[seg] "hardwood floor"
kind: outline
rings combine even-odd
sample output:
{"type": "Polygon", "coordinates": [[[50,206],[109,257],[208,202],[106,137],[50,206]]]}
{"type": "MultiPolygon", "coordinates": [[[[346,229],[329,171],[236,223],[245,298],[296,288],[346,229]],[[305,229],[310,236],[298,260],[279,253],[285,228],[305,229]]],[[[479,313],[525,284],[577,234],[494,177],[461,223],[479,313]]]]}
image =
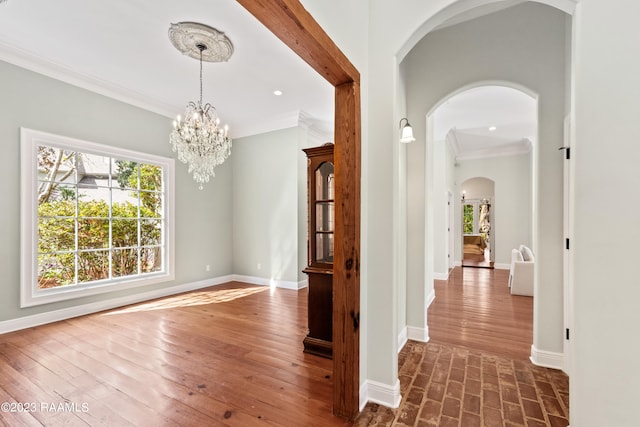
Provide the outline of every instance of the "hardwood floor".
{"type": "Polygon", "coordinates": [[[306,291],[294,291],[231,283],[185,294],[29,329],[0,336],[0,402],[14,402],[16,412],[0,411],[0,423],[4,425],[89,426],[166,425],[195,426],[245,426],[260,425],[283,426],[345,426],[349,423],[332,415],[332,360],[302,353],[303,339],[306,334],[306,291]]]}
{"type": "MultiPolygon", "coordinates": [[[[15,412],[0,411],[0,425],[91,426],[179,425],[184,426],[348,426],[353,424],[332,415],[332,361],[301,352],[306,331],[307,293],[232,283],[3,335],[0,335],[0,402],[14,403],[15,412]]],[[[568,392],[566,376],[556,371],[533,367],[528,360],[532,336],[532,297],[511,296],[507,287],[508,271],[472,268],[455,268],[448,281],[435,281],[436,299],[427,312],[431,343],[409,343],[401,352],[399,363],[403,400],[397,411],[370,404],[354,423],[358,426],[437,425],[445,421],[453,423],[457,403],[459,420],[493,421],[511,420],[512,425],[538,425],[542,421],[566,427],[568,392]],[[488,392],[478,392],[475,377],[478,360],[495,365],[500,374],[499,389],[505,399],[497,409],[488,392]],[[467,408],[467,400],[483,404],[479,407],[467,408]],[[450,390],[464,390],[464,395],[449,394],[450,390]],[[542,415],[527,411],[540,407],[542,415]],[[465,358],[465,368],[455,360],[465,358]],[[438,358],[451,363],[433,363],[438,358]],[[432,390],[447,390],[446,395],[432,390]]],[[[487,387],[496,382],[489,375],[487,387]]]]}
{"type": "Polygon", "coordinates": [[[452,272],[448,281],[435,280],[435,299],[428,311],[427,316],[431,341],[473,349],[521,360],[528,359],[533,338],[533,297],[511,295],[508,286],[508,270],[469,268],[456,267],[452,272]]]}

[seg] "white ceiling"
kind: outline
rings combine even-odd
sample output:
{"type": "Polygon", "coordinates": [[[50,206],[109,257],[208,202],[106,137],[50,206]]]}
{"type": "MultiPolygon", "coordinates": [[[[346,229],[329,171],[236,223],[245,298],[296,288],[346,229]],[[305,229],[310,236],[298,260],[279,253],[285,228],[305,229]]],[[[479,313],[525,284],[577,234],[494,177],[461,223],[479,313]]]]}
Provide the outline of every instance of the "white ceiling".
{"type": "MultiPolygon", "coordinates": [[[[204,101],[214,104],[223,123],[230,125],[232,137],[236,138],[297,125],[300,118],[320,134],[331,135],[333,126],[333,87],[323,79],[234,0],[184,0],[179,2],[166,0],[131,0],[120,2],[103,2],[95,0],[8,0],[0,4],[0,59],[147,109],[172,118],[182,112],[187,102],[197,99],[199,93],[198,62],[178,52],[167,38],[170,23],[192,21],[204,23],[226,33],[234,44],[235,51],[228,63],[204,63],[204,101]],[[279,98],[272,93],[277,88],[285,93],[279,98]]],[[[493,86],[473,89],[451,98],[436,111],[436,140],[448,139],[459,158],[476,157],[502,150],[523,150],[527,139],[533,141],[536,127],[535,100],[519,92],[502,87],[493,86]],[[498,126],[496,132],[487,131],[490,125],[498,126]]],[[[449,26],[496,11],[479,8],[476,12],[458,17],[442,26],[449,26]]],[[[507,0],[501,7],[513,6],[522,0],[507,0]]]]}
{"type": "Polygon", "coordinates": [[[437,108],[434,114],[434,141],[446,140],[458,160],[525,153],[530,151],[537,135],[537,101],[532,97],[518,90],[502,86],[480,86],[454,95],[437,108]],[[495,127],[494,131],[489,129],[495,127]]]}
{"type": "Polygon", "coordinates": [[[8,0],[0,4],[0,59],[153,111],[171,118],[182,112],[188,101],[197,100],[199,93],[199,62],[183,55],[174,48],[168,38],[169,24],[184,21],[200,22],[225,32],[234,44],[235,53],[227,63],[204,63],[203,83],[204,87],[203,101],[214,104],[223,123],[228,123],[234,138],[297,125],[300,116],[317,131],[332,134],[334,88],[323,79],[234,0],[131,0],[116,2],[92,0],[8,0]],[[284,95],[277,97],[272,92],[278,88],[284,95]]]}

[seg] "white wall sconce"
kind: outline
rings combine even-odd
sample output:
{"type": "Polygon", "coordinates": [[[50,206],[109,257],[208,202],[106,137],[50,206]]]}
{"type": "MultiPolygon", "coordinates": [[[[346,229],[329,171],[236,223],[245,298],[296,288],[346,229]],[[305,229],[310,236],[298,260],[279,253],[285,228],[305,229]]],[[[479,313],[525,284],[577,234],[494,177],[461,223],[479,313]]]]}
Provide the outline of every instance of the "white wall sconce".
{"type": "Polygon", "coordinates": [[[415,141],[412,128],[407,118],[401,118],[399,126],[401,130],[401,135],[400,142],[405,143],[410,143],[415,141]],[[404,127],[403,125],[403,121],[405,122],[404,127]]]}

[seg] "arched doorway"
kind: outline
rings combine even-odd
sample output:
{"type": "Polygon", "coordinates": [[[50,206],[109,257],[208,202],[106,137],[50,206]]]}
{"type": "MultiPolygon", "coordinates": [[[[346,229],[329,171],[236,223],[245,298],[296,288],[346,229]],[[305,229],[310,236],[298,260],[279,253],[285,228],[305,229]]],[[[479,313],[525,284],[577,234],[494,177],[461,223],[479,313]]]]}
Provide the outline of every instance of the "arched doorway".
{"type": "MultiPolygon", "coordinates": [[[[433,174],[434,204],[444,206],[445,200],[439,200],[438,194],[454,193],[453,208],[454,212],[453,233],[455,245],[453,249],[454,265],[465,265],[464,236],[469,240],[486,240],[487,260],[481,266],[495,266],[504,269],[509,269],[511,249],[522,244],[531,246],[532,238],[534,172],[532,166],[536,148],[538,121],[538,109],[537,96],[529,89],[507,82],[480,82],[456,90],[439,101],[427,117],[433,128],[433,137],[427,139],[427,145],[433,145],[432,161],[428,163],[433,174]],[[482,205],[488,214],[484,219],[484,230],[480,230],[480,217],[482,205]],[[469,221],[466,229],[463,221],[465,208],[469,221]],[[496,191],[501,194],[496,201],[496,191]]],[[[446,230],[447,224],[435,208],[434,217],[434,278],[442,277],[444,241],[438,239],[438,235],[446,230]]],[[[478,256],[467,256],[467,265],[478,266],[478,256]]],[[[482,250],[474,255],[486,255],[482,250]]]]}
{"type": "MultiPolygon", "coordinates": [[[[480,86],[494,85],[511,87],[538,101],[540,121],[537,130],[534,151],[528,166],[531,171],[531,182],[521,193],[530,197],[532,209],[522,212],[530,218],[522,222],[530,235],[533,248],[545,247],[545,253],[536,266],[536,276],[541,284],[537,288],[533,345],[531,349],[532,360],[540,364],[540,355],[562,358],[562,250],[561,243],[562,191],[557,184],[562,178],[562,163],[557,151],[562,139],[562,126],[566,110],[553,107],[569,105],[566,97],[570,90],[566,86],[566,49],[551,57],[554,43],[567,46],[566,15],[553,8],[532,1],[489,15],[441,29],[432,37],[427,36],[411,48],[401,65],[406,91],[408,116],[414,126],[414,134],[423,135],[424,147],[414,143],[409,149],[408,185],[409,199],[422,198],[424,202],[424,217],[416,229],[424,228],[424,244],[421,248],[416,242],[423,234],[410,231],[417,221],[409,224],[408,247],[424,249],[424,261],[409,259],[407,278],[421,277],[421,282],[408,283],[407,287],[420,286],[429,287],[435,277],[434,264],[431,257],[434,251],[429,240],[436,234],[436,216],[441,206],[436,200],[443,191],[434,186],[435,180],[431,172],[437,167],[436,138],[434,134],[434,111],[454,94],[480,86]],[[518,36],[517,28],[521,28],[518,22],[545,21],[547,34],[553,26],[555,42],[545,46],[529,44],[518,36]],[[549,67],[549,76],[528,72],[528,67],[512,59],[523,55],[523,48],[527,53],[527,61],[549,67]],[[501,38],[491,37],[495,31],[501,33],[501,38]],[[536,350],[546,347],[543,353],[536,350]],[[463,27],[462,33],[454,34],[463,27]],[[411,181],[415,178],[424,182],[411,181]],[[549,247],[553,254],[547,253],[549,247]]],[[[425,309],[407,300],[407,312],[413,315],[420,308],[425,315],[425,309]]],[[[496,265],[500,246],[509,253],[515,243],[496,246],[496,265]]],[[[485,176],[495,180],[498,192],[500,180],[476,171],[472,176],[485,176]]],[[[511,258],[507,255],[503,259],[503,264],[508,264],[511,258]]],[[[408,256],[421,255],[417,250],[408,256]]],[[[496,205],[496,213],[503,210],[496,205]]],[[[456,200],[460,192],[454,191],[456,200]]]]}

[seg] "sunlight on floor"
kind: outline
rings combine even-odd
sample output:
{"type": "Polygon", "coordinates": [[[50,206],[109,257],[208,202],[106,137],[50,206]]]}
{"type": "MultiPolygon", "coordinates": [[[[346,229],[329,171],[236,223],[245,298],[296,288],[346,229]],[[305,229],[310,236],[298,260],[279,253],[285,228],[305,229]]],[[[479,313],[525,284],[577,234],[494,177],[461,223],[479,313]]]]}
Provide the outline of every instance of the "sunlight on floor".
{"type": "Polygon", "coordinates": [[[146,311],[169,309],[173,308],[214,304],[227,302],[269,290],[270,287],[261,286],[259,287],[225,289],[195,292],[192,292],[137,305],[119,310],[107,312],[103,315],[109,315],[130,313],[146,311]]]}

